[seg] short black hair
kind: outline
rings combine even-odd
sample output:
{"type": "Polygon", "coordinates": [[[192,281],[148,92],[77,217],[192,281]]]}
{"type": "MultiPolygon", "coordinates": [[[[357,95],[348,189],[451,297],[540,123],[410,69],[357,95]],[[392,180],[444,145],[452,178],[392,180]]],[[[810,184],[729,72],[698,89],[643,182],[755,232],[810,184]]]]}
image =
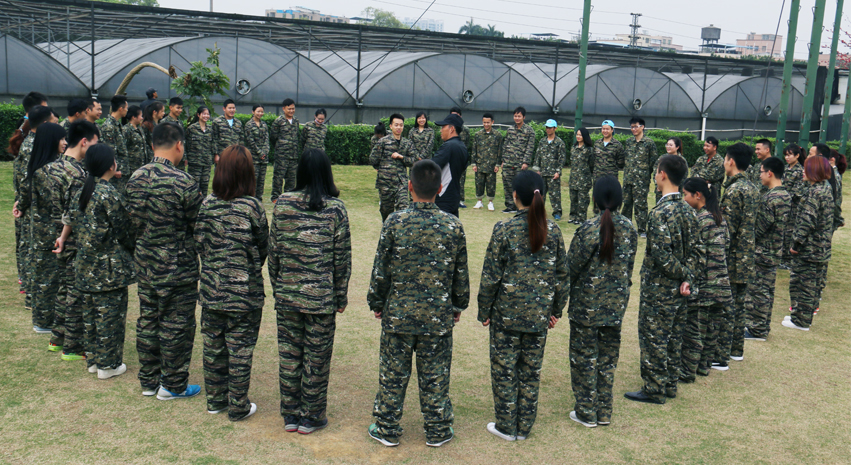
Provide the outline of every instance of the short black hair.
{"type": "Polygon", "coordinates": [[[179,124],[170,122],[158,124],[153,130],[152,136],[153,146],[154,150],[159,149],[170,149],[178,142],[184,142],[184,134],[183,130],[179,124]]]}
{"type": "Polygon", "coordinates": [[[762,144],[768,147],[769,151],[772,151],[773,147],[773,146],[770,140],[764,138],[759,140],[758,139],[755,143],[755,145],[758,144],[762,144]]]}
{"type": "Polygon", "coordinates": [[[90,140],[95,136],[100,137],[99,129],[95,124],[83,119],[71,123],[68,127],[67,137],[68,147],[76,147],[83,139],[90,140]]]}
{"type": "Polygon", "coordinates": [[[658,171],[665,173],[670,181],[676,186],[680,186],[683,181],[686,177],[688,173],[688,166],[684,158],[676,155],[664,155],[659,160],[658,171]]]}
{"type": "Polygon", "coordinates": [[[753,156],[753,151],[751,147],[741,142],[738,142],[727,148],[726,152],[726,156],[734,160],[735,163],[738,170],[743,171],[747,170],[751,163],[753,156]]]}
{"type": "Polygon", "coordinates": [[[315,116],[317,116],[317,117],[321,114],[327,117],[327,113],[325,109],[324,108],[320,108],[315,111],[315,116]]]}
{"type": "Polygon", "coordinates": [[[282,107],[287,107],[291,105],[295,105],[295,101],[294,100],[290,98],[285,98],[282,103],[282,107]]]}
{"type": "Polygon", "coordinates": [[[440,188],[441,180],[441,169],[435,162],[430,159],[424,159],[414,163],[411,169],[411,181],[414,191],[419,198],[424,199],[431,199],[435,198],[440,188]]]}
{"type": "Polygon", "coordinates": [[[493,114],[489,113],[484,113],[482,117],[484,120],[484,118],[488,118],[492,120],[493,122],[494,118],[493,114]]]}
{"type": "Polygon", "coordinates": [[[830,147],[825,144],[821,143],[818,143],[813,146],[817,149],[816,150],[817,154],[822,156],[828,159],[830,158],[830,151],[831,151],[830,147]]]}
{"type": "Polygon", "coordinates": [[[705,139],[705,142],[710,144],[717,148],[719,145],[719,140],[713,136],[710,136],[705,139]]]}
{"type": "Polygon", "coordinates": [[[48,100],[47,96],[39,92],[33,91],[25,96],[22,101],[22,106],[24,107],[24,111],[28,113],[31,108],[38,105],[47,104],[48,100]]]}
{"type": "Polygon", "coordinates": [[[629,121],[629,125],[636,124],[638,124],[642,126],[646,126],[645,121],[642,117],[633,116],[629,121]]]}
{"type": "Polygon", "coordinates": [[[223,103],[223,108],[226,108],[228,105],[233,104],[235,105],[235,103],[233,99],[226,99],[223,103]]]}
{"type": "Polygon", "coordinates": [[[74,116],[79,113],[85,112],[88,106],[87,102],[78,98],[70,100],[67,106],[68,117],[74,116]]]}
{"type": "Polygon", "coordinates": [[[178,105],[183,106],[184,104],[183,100],[179,97],[172,97],[169,101],[169,106],[178,105]]]}
{"type": "Polygon", "coordinates": [[[761,165],[764,170],[771,171],[777,179],[782,179],[785,171],[785,167],[783,162],[778,158],[771,156],[762,161],[761,165]]]}
{"type": "Polygon", "coordinates": [[[519,106],[514,109],[513,114],[521,113],[520,114],[525,117],[526,115],[526,110],[523,106],[519,106]]]}
{"type": "Polygon", "coordinates": [[[111,108],[111,112],[116,112],[127,104],[127,97],[122,95],[114,95],[110,101],[111,108]]]}
{"type": "Polygon", "coordinates": [[[86,110],[93,109],[95,105],[95,103],[99,103],[97,99],[96,98],[86,99],[86,110]]]}
{"type": "Polygon", "coordinates": [[[405,118],[404,120],[404,116],[398,113],[393,113],[389,118],[389,124],[393,125],[392,124],[394,119],[401,119],[404,125],[405,118]]]}
{"type": "Polygon", "coordinates": [[[449,112],[452,113],[457,113],[458,115],[462,115],[462,109],[459,107],[455,106],[451,108],[449,112]]]}
{"type": "Polygon", "coordinates": [[[152,87],[151,87],[147,89],[145,93],[148,98],[151,99],[152,99],[155,93],[157,93],[157,90],[152,87]]]}

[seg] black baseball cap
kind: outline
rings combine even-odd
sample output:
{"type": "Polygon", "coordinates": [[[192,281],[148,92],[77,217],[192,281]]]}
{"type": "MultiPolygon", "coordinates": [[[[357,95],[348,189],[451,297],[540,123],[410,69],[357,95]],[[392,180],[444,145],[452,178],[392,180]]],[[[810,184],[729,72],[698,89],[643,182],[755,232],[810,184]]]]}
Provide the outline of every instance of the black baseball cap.
{"type": "Polygon", "coordinates": [[[450,113],[441,121],[433,123],[438,126],[452,125],[458,127],[462,127],[464,123],[461,117],[455,114],[450,113]]]}

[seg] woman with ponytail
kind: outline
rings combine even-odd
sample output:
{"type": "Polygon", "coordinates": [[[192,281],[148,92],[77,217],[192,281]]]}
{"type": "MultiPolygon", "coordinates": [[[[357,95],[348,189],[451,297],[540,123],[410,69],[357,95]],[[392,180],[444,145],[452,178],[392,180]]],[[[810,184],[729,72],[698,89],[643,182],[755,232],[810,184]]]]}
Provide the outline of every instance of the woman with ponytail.
{"type": "Polygon", "coordinates": [[[548,329],[552,329],[562,316],[562,311],[568,299],[568,261],[561,230],[554,221],[547,220],[543,195],[546,186],[541,176],[529,169],[517,173],[513,181],[513,199],[519,211],[513,218],[496,224],[485,256],[478,297],[478,320],[490,330],[490,350],[492,382],[496,422],[487,424],[487,431],[507,441],[526,439],[535,421],[537,410],[538,389],[548,329]]]}
{"type": "Polygon", "coordinates": [[[637,232],[630,221],[618,212],[623,200],[623,192],[616,176],[607,175],[599,178],[593,187],[593,201],[600,214],[579,226],[572,240],[568,254],[570,291],[571,297],[569,306],[571,379],[575,400],[574,411],[570,412],[570,418],[586,427],[610,424],[613,406],[612,386],[618,361],[623,317],[629,300],[632,273],[637,247],[637,232]]]}
{"type": "Polygon", "coordinates": [[[723,342],[719,340],[723,324],[728,318],[728,310],[732,302],[732,296],[726,260],[726,249],[729,241],[726,223],[723,218],[717,193],[715,186],[710,187],[707,181],[698,177],[693,177],[686,180],[683,185],[683,200],[695,209],[697,215],[699,243],[703,251],[703,259],[696,268],[695,284],[699,292],[689,296],[686,325],[683,335],[681,354],[681,376],[679,381],[686,383],[694,382],[696,375],[708,376],[711,367],[724,372],[728,369],[727,360],[719,360],[715,364],[716,347],[723,342]]]}
{"type": "Polygon", "coordinates": [[[85,166],[88,173],[84,186],[76,195],[72,205],[71,222],[77,248],[77,255],[74,261],[75,286],[80,293],[85,327],[84,345],[88,355],[87,364],[90,373],[97,373],[99,379],[103,380],[123,374],[127,369],[123,361],[123,352],[128,302],[128,286],[136,281],[132,256],[134,244],[131,234],[131,221],[122,197],[109,181],[116,173],[115,151],[106,144],[95,144],[85,151],[85,166]]]}
{"type": "Polygon", "coordinates": [[[145,164],[150,163],[154,157],[152,131],[164,116],[165,112],[165,108],[163,102],[154,102],[144,107],[143,113],[143,120],[140,126],[146,142],[145,147],[146,151],[145,164]]]}

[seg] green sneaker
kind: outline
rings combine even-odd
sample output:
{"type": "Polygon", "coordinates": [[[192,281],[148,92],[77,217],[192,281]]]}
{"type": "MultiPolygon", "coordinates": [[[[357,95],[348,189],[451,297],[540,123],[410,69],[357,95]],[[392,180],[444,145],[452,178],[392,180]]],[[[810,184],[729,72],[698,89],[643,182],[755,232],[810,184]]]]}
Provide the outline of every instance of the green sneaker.
{"type": "Polygon", "coordinates": [[[53,352],[58,352],[62,351],[63,347],[64,346],[53,344],[54,343],[49,343],[48,347],[48,351],[53,352]]]}
{"type": "Polygon", "coordinates": [[[62,361],[70,361],[85,360],[86,356],[81,354],[67,353],[63,353],[61,357],[62,361]]]}
{"type": "Polygon", "coordinates": [[[381,436],[377,433],[377,425],[373,423],[368,428],[368,432],[369,436],[384,445],[388,447],[394,447],[399,445],[398,439],[394,440],[385,438],[381,436]]]}

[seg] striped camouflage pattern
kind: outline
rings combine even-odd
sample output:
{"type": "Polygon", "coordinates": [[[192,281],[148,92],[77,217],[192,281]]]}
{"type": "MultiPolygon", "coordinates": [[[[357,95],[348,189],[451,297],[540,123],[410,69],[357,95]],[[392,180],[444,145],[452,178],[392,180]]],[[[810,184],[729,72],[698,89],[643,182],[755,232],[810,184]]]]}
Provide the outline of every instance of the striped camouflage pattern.
{"type": "Polygon", "coordinates": [[[515,125],[508,128],[504,137],[500,150],[500,155],[501,163],[511,168],[518,169],[524,164],[531,165],[534,153],[535,143],[535,131],[528,124],[524,124],[519,130],[515,125]]]}
{"type": "Polygon", "coordinates": [[[201,330],[203,337],[203,367],[207,410],[213,411],[226,409],[230,420],[235,421],[243,418],[249,413],[251,404],[248,396],[254,351],[258,337],[262,314],[262,307],[248,312],[224,312],[203,308],[201,316],[201,330]]]}
{"type": "Polygon", "coordinates": [[[113,290],[100,292],[83,292],[80,299],[83,310],[83,317],[85,332],[84,346],[87,353],[87,366],[95,365],[99,369],[115,369],[123,363],[123,357],[126,328],[126,317],[128,306],[128,288],[124,286],[113,290]]]}
{"type": "Polygon", "coordinates": [[[714,186],[720,187],[723,182],[726,175],[724,165],[724,156],[717,152],[710,161],[708,155],[703,155],[699,157],[691,168],[690,177],[699,177],[705,180],[709,183],[714,186]]]}
{"type": "Polygon", "coordinates": [[[137,240],[135,252],[136,270],[139,284],[168,287],[195,283],[199,278],[197,256],[194,247],[193,232],[197,215],[202,202],[197,183],[190,175],[174,167],[170,160],[156,156],[153,161],[135,172],[127,184],[127,202],[137,240]]]}
{"type": "Polygon", "coordinates": [[[201,273],[199,295],[201,308],[219,311],[236,312],[249,312],[263,308],[265,295],[262,271],[269,249],[269,231],[265,211],[261,202],[254,197],[246,196],[227,201],[221,200],[213,193],[203,200],[195,225],[194,238],[201,265],[201,273]]]}
{"type": "Polygon", "coordinates": [[[190,171],[195,167],[201,169],[205,169],[208,173],[210,167],[213,163],[213,158],[217,153],[214,148],[213,133],[208,123],[206,130],[202,130],[199,121],[189,126],[185,135],[185,152],[184,156],[187,160],[190,171]]]}
{"type": "Polygon", "coordinates": [[[313,121],[304,124],[301,130],[300,140],[302,147],[302,151],[310,148],[319,149],[325,151],[325,142],[328,128],[327,124],[319,124],[313,121]]]}
{"type": "Polygon", "coordinates": [[[833,193],[834,199],[834,211],[833,230],[835,230],[846,223],[842,215],[842,178],[835,166],[833,166],[832,169],[836,185],[836,188],[833,193]]]}
{"type": "Polygon", "coordinates": [[[826,180],[811,185],[804,195],[799,206],[798,214],[792,234],[793,247],[799,254],[795,256],[798,261],[815,262],[828,262],[831,257],[831,243],[833,230],[834,210],[834,202],[830,184],[826,180]]]}
{"type": "Polygon", "coordinates": [[[606,175],[618,176],[618,171],[624,168],[625,160],[625,152],[623,143],[613,138],[606,145],[602,139],[596,141],[594,145],[595,158],[593,164],[593,179],[595,180],[606,175]]]}
{"type": "Polygon", "coordinates": [[[246,123],[244,128],[243,139],[252,156],[255,167],[261,164],[267,164],[270,147],[269,129],[266,123],[262,121],[258,125],[253,118],[246,123]]]}
{"type": "Polygon", "coordinates": [[[122,172],[122,176],[126,177],[128,181],[134,172],[149,161],[145,137],[142,131],[141,127],[135,127],[128,123],[124,128],[124,138],[127,149],[127,172],[122,172]]]}
{"type": "Polygon", "coordinates": [[[547,220],[547,239],[539,252],[532,253],[529,239],[528,224],[528,209],[523,209],[509,220],[501,221],[495,225],[485,256],[478,295],[478,320],[483,322],[487,320],[498,323],[500,328],[514,332],[546,333],[550,316],[560,318],[570,292],[568,273],[567,253],[560,228],[551,220],[547,220]]]}
{"type": "Polygon", "coordinates": [[[784,236],[787,230],[787,226],[791,208],[791,196],[782,185],[771,189],[761,196],[757,211],[757,217],[755,223],[755,262],[767,267],[774,267],[778,265],[783,254],[784,236]]]}
{"type": "Polygon", "coordinates": [[[724,185],[725,189],[721,204],[722,212],[727,224],[729,233],[729,241],[727,249],[727,267],[731,283],[748,283],[752,280],[754,271],[755,225],[755,214],[759,199],[758,189],[748,180],[746,173],[742,172],[727,179],[724,185]]]}
{"type": "Polygon", "coordinates": [[[284,310],[282,307],[277,307],[277,322],[279,361],[280,412],[283,417],[294,415],[313,421],[321,421],[326,418],[327,402],[327,392],[336,326],[336,314],[311,314],[284,310]]]}
{"type": "MultiPolygon", "coordinates": [[[[128,177],[132,172],[128,171],[127,160],[127,147],[121,123],[111,115],[108,115],[100,125],[99,128],[100,136],[97,142],[106,144],[114,150],[117,166],[117,170],[128,177]]],[[[112,178],[117,180],[119,178],[112,178]]]]}
{"type": "Polygon", "coordinates": [[[268,270],[273,287],[277,311],[282,311],[315,314],[331,314],[347,306],[348,283],[351,273],[351,243],[348,217],[345,205],[339,199],[328,197],[324,209],[318,212],[309,210],[302,190],[282,194],[275,204],[270,235],[270,250],[268,270]]]}
{"type": "Polygon", "coordinates": [[[411,140],[414,152],[417,160],[433,158],[434,152],[434,146],[435,132],[431,127],[427,127],[421,131],[417,128],[410,128],[408,135],[408,139],[411,140]]]}
{"type": "Polygon", "coordinates": [[[208,125],[212,131],[213,149],[215,154],[221,154],[228,146],[239,144],[244,146],[243,126],[242,122],[234,117],[233,122],[233,126],[230,126],[224,114],[208,122],[208,125]]]}
{"type": "Polygon", "coordinates": [[[714,217],[704,207],[697,211],[697,233],[700,237],[698,248],[702,248],[702,259],[698,264],[693,288],[698,290],[688,298],[690,306],[709,306],[717,304],[728,304],[732,297],[726,257],[729,238],[726,221],[722,221],[721,225],[716,225],[714,217]]]}
{"type": "Polygon", "coordinates": [[[144,164],[150,163],[154,159],[152,132],[153,128],[149,129],[145,124],[140,125],[140,129],[144,137],[145,143],[145,155],[144,164]]]}
{"type": "MultiPolygon", "coordinates": [[[[62,155],[58,160],[50,164],[51,170],[50,185],[51,201],[55,210],[60,213],[63,225],[69,225],[71,221],[71,213],[75,206],[73,201],[77,193],[82,189],[87,177],[87,173],[82,163],[71,156],[62,155]]],[[[64,245],[64,254],[68,255],[76,250],[75,237],[74,231],[72,230],[64,245]]]]}
{"type": "Polygon", "coordinates": [[[768,188],[761,183],[760,176],[760,172],[762,160],[758,160],[758,161],[750,165],[746,172],[745,172],[748,178],[751,182],[758,190],[760,198],[768,191],[768,188]]]}

